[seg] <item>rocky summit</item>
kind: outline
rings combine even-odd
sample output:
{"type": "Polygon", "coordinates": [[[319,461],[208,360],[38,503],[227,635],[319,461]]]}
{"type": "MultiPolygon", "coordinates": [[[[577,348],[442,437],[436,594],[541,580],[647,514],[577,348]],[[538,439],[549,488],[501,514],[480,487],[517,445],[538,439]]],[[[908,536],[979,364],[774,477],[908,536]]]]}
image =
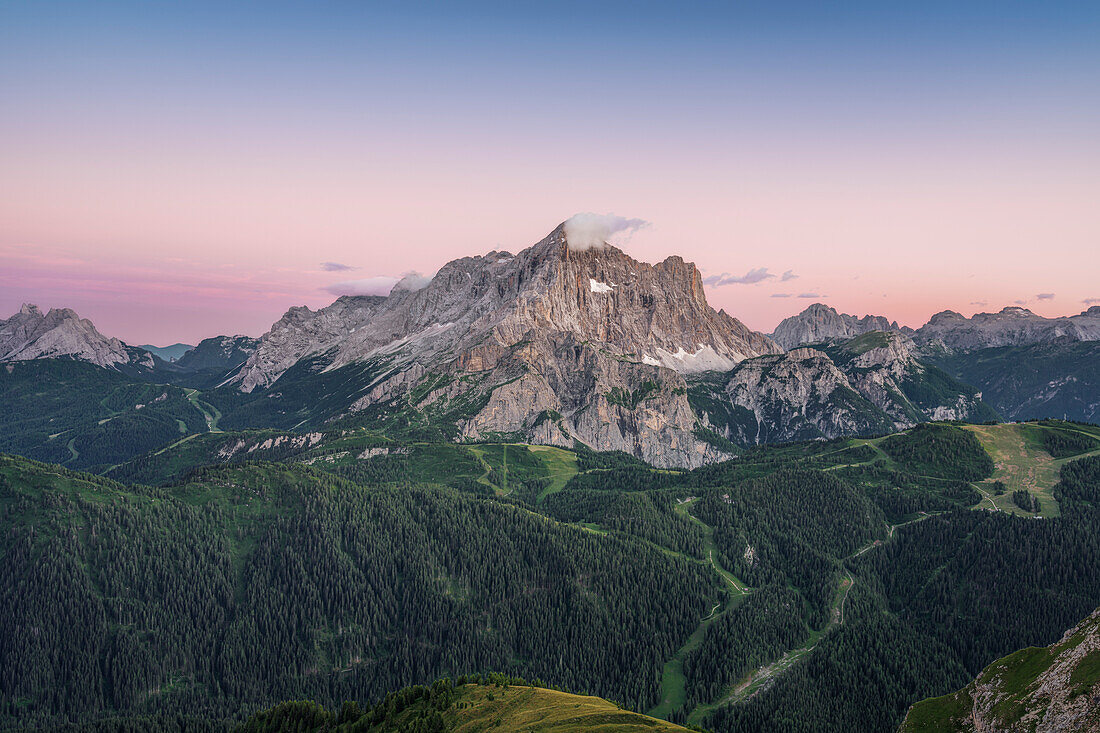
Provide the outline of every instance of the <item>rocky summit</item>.
{"type": "Polygon", "coordinates": [[[21,361],[45,358],[65,358],[88,362],[98,366],[117,369],[125,367],[154,368],[153,356],[148,352],[128,346],[117,338],[106,337],[97,330],[91,321],[79,317],[72,309],[55,307],[44,314],[35,304],[24,304],[18,313],[6,320],[0,320],[0,361],[21,361]]]}
{"type": "Polygon", "coordinates": [[[685,374],[730,369],[747,358],[781,352],[773,341],[707,304],[699,270],[676,255],[654,265],[636,261],[612,245],[575,248],[561,225],[539,243],[516,254],[499,251],[449,262],[428,282],[399,281],[388,297],[344,297],[320,311],[293,308],[263,336],[255,352],[228,383],[247,393],[263,387],[278,390],[280,376],[306,360],[314,371],[331,372],[354,364],[367,371],[347,414],[374,408],[411,409],[455,423],[460,439],[475,440],[504,435],[552,445],[572,446],[576,440],[599,450],[622,450],[661,466],[696,466],[722,455],[696,435],[697,421],[687,399],[685,374]]]}

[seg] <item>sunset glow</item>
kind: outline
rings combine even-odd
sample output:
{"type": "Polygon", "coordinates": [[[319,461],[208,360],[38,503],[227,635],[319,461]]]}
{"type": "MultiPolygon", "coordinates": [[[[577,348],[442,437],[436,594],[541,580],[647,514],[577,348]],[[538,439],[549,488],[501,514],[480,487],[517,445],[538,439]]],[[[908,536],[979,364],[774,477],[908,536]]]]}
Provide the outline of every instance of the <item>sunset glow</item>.
{"type": "Polygon", "coordinates": [[[763,332],[818,299],[850,314],[876,313],[915,327],[943,308],[970,314],[1019,303],[1044,316],[1078,313],[1100,298],[1100,44],[1100,6],[1046,13],[1040,5],[922,3],[905,12],[857,2],[828,12],[813,4],[778,12],[695,5],[689,13],[631,4],[520,10],[510,4],[409,15],[398,5],[331,4],[326,13],[305,14],[305,6],[190,7],[186,16],[167,5],[2,4],[0,18],[0,316],[7,317],[24,302],[75,309],[105,332],[133,343],[194,341],[223,331],[259,335],[290,306],[331,303],[335,283],[433,272],[452,258],[528,247],[576,212],[612,213],[648,221],[620,245],[634,257],[653,262],[678,253],[720,284],[708,286],[710,302],[763,332]]]}

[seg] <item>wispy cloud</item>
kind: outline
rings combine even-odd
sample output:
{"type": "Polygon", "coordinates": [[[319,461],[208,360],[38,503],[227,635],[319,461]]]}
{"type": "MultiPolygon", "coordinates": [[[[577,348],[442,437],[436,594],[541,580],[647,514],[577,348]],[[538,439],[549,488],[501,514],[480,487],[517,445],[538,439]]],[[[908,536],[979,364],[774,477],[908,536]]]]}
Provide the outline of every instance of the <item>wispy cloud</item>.
{"type": "Polygon", "coordinates": [[[576,214],[564,223],[564,229],[568,246],[571,250],[580,251],[591,249],[602,249],[613,235],[626,233],[628,236],[637,230],[649,226],[649,222],[635,218],[631,219],[611,214],[598,214],[587,212],[576,214]]]}
{"type": "Polygon", "coordinates": [[[769,297],[774,298],[788,298],[792,297],[790,293],[774,293],[769,297]]]}
{"type": "Polygon", "coordinates": [[[348,265],[336,262],[321,262],[321,269],[328,272],[341,272],[359,269],[358,267],[348,265]]]}
{"type": "Polygon", "coordinates": [[[798,278],[799,276],[791,270],[786,270],[780,277],[780,282],[786,282],[798,278]]]}
{"type": "Polygon", "coordinates": [[[1040,293],[1036,295],[1036,299],[1043,301],[1052,300],[1056,297],[1054,293],[1040,293]]]}
{"type": "Polygon", "coordinates": [[[709,276],[703,279],[704,284],[714,286],[723,286],[733,284],[754,284],[777,277],[770,273],[767,268],[756,268],[749,270],[744,276],[734,276],[729,273],[725,273],[709,276]]]}
{"type": "Polygon", "coordinates": [[[799,298],[806,299],[823,298],[827,298],[828,296],[813,292],[807,293],[802,293],[797,296],[799,298]]]}
{"type": "Polygon", "coordinates": [[[1082,300],[1082,304],[1089,305],[1100,304],[1100,298],[1086,298],[1082,300]]]}
{"type": "Polygon", "coordinates": [[[1023,299],[1018,299],[1014,301],[1014,304],[1022,306],[1027,304],[1028,301],[1023,299]]]}
{"type": "Polygon", "coordinates": [[[973,306],[984,307],[988,305],[988,301],[972,301],[969,303],[973,306]]]}
{"type": "Polygon", "coordinates": [[[334,295],[341,296],[388,295],[400,278],[389,276],[376,276],[364,279],[349,281],[344,281],[325,286],[322,289],[334,295]]]}

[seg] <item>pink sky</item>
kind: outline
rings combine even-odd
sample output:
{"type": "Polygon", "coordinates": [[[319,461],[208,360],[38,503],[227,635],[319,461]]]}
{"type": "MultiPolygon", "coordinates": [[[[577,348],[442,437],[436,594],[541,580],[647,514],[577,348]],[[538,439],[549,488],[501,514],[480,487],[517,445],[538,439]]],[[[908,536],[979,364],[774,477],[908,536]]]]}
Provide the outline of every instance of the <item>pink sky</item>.
{"type": "Polygon", "coordinates": [[[570,214],[587,209],[643,218],[653,223],[621,245],[630,255],[653,262],[675,253],[695,262],[705,274],[794,271],[798,278],[708,288],[708,299],[756,329],[769,331],[783,318],[819,299],[847,312],[883,314],[914,327],[945,307],[969,314],[1023,301],[1041,315],[1075,314],[1100,295],[1100,208],[1094,205],[1100,186],[1100,168],[1065,151],[1059,159],[1030,160],[1026,154],[902,155],[872,163],[805,157],[793,151],[785,162],[754,152],[682,155],[675,162],[654,156],[641,160],[589,150],[582,166],[516,155],[477,168],[473,159],[483,149],[441,167],[433,154],[397,161],[373,152],[322,167],[287,150],[277,159],[253,159],[248,149],[220,158],[212,170],[209,151],[158,151],[109,165],[122,151],[102,148],[93,152],[72,150],[44,164],[44,150],[17,152],[0,187],[0,308],[10,314],[24,301],[75,308],[105,331],[131,342],[193,341],[219,332],[260,334],[291,305],[322,306],[334,298],[322,288],[337,281],[436,269],[452,258],[503,248],[515,251],[534,243],[570,214]],[[338,262],[358,269],[346,272],[325,272],[321,262],[338,262]]]}
{"type": "Polygon", "coordinates": [[[342,280],[432,271],[456,257],[529,246],[577,211],[613,213],[653,223],[622,246],[636,258],[653,262],[675,253],[698,264],[704,275],[793,272],[798,278],[709,288],[709,301],[763,332],[818,299],[850,314],[878,313],[915,327],[947,307],[968,314],[1022,302],[1041,315],[1075,314],[1100,295],[1100,101],[1093,17],[1053,22],[1042,12],[1007,25],[963,12],[949,23],[870,14],[813,23],[672,15],[624,26],[616,16],[559,35],[546,19],[510,18],[498,9],[475,22],[456,19],[264,16],[225,21],[220,6],[207,18],[158,7],[123,18],[43,15],[12,5],[0,14],[0,94],[8,111],[0,122],[0,318],[26,303],[73,307],[107,333],[133,343],[193,342],[220,333],[260,334],[291,305],[323,306],[334,298],[324,288],[342,280]],[[325,272],[322,262],[346,263],[352,271],[325,272]]]}

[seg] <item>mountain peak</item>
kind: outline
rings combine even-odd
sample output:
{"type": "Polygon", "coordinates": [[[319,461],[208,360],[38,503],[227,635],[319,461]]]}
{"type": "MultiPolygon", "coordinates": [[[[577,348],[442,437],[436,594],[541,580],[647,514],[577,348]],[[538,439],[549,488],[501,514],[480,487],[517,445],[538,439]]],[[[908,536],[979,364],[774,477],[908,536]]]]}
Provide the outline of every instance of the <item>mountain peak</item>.
{"type": "Polygon", "coordinates": [[[52,308],[44,315],[36,305],[24,303],[19,312],[6,320],[0,320],[0,361],[17,361],[41,358],[70,358],[110,368],[137,362],[152,368],[152,356],[147,352],[130,348],[118,339],[107,337],[100,333],[90,321],[79,317],[76,312],[68,308],[52,308]]]}
{"type": "Polygon", "coordinates": [[[480,405],[473,413],[454,420],[462,436],[471,440],[498,433],[522,434],[538,442],[571,446],[576,439],[598,449],[622,450],[663,465],[698,465],[714,450],[694,436],[695,422],[681,374],[703,370],[726,370],[746,358],[779,351],[769,339],[707,304],[698,268],[676,255],[654,265],[635,260],[591,231],[569,231],[568,221],[532,246],[514,254],[497,251],[450,261],[432,277],[395,288],[389,297],[375,302],[338,301],[316,312],[296,311],[274,325],[233,380],[245,392],[270,386],[303,357],[326,372],[355,364],[377,364],[379,375],[348,410],[353,412],[407,397],[428,376],[439,386],[419,398],[418,409],[454,404],[480,405]],[[542,413],[560,416],[553,421],[534,421],[542,413]],[[650,396],[626,400],[621,394],[650,396]]]}

